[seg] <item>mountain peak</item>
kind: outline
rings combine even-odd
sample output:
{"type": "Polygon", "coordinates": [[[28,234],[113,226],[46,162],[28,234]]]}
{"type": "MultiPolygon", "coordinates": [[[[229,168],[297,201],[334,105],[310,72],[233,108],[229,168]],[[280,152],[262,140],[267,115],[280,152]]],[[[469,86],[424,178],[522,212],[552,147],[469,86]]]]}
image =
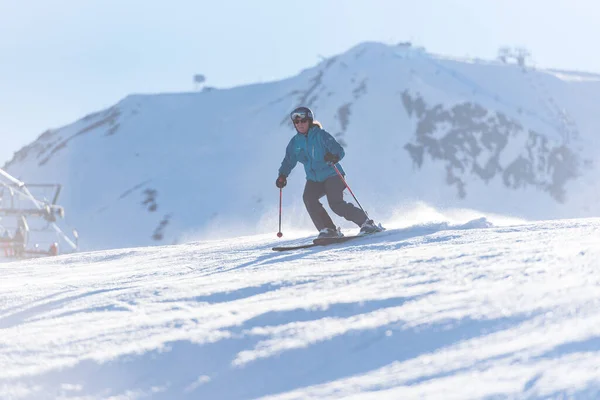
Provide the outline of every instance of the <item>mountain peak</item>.
{"type": "MultiPolygon", "coordinates": [[[[286,115],[299,104],[311,107],[328,132],[347,150],[343,165],[359,198],[383,221],[396,213],[399,205],[417,199],[439,207],[473,208],[483,212],[533,218],[575,217],[600,212],[595,197],[595,128],[600,122],[594,106],[600,99],[595,80],[573,83],[539,71],[449,60],[429,55],[407,43],[392,45],[366,41],[290,79],[211,92],[129,96],[118,104],[40,137],[5,166],[9,173],[30,183],[47,182],[62,184],[62,199],[72,224],[80,228],[82,249],[172,243],[191,237],[209,237],[270,232],[274,227],[278,204],[277,192],[272,182],[294,130],[286,115]]],[[[299,164],[290,176],[285,192],[284,220],[287,226],[313,229],[302,204],[304,174],[299,164]]],[[[353,227],[344,221],[338,221],[344,229],[353,227]]]]}

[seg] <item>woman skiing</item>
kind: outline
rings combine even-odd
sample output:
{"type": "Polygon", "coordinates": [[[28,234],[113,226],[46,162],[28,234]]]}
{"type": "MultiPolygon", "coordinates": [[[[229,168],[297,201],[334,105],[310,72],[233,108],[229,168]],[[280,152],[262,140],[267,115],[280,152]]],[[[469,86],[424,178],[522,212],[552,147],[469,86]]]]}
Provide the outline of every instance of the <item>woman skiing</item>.
{"type": "Polygon", "coordinates": [[[319,232],[319,238],[344,236],[338,230],[325,209],[319,200],[322,196],[327,196],[329,207],[338,215],[358,225],[361,233],[370,233],[377,232],[382,229],[374,224],[373,220],[369,219],[363,210],[343,200],[343,192],[346,187],[344,182],[334,169],[333,164],[335,164],[341,175],[345,175],[343,169],[338,163],[345,155],[344,149],[329,133],[324,130],[319,122],[315,121],[313,112],[308,107],[298,107],[289,114],[297,132],[287,146],[285,156],[279,169],[279,175],[276,181],[276,186],[281,189],[287,185],[287,177],[298,162],[303,163],[307,179],[303,195],[303,200],[307,210],[315,226],[319,232]]]}

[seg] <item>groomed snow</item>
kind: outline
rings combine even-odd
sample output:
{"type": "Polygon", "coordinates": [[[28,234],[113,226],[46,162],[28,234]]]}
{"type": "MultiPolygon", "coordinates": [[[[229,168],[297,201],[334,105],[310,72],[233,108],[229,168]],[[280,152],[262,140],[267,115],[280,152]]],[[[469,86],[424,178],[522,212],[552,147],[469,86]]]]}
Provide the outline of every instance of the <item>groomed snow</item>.
{"type": "Polygon", "coordinates": [[[600,396],[600,219],[561,220],[502,226],[483,218],[463,224],[431,223],[401,228],[390,227],[384,234],[344,244],[285,253],[271,252],[271,246],[309,241],[308,232],[288,232],[280,241],[273,234],[159,247],[135,248],[84,253],[32,261],[0,263],[0,399],[242,399],[266,397],[276,399],[324,398],[389,399],[572,398],[590,399],[600,396]]]}

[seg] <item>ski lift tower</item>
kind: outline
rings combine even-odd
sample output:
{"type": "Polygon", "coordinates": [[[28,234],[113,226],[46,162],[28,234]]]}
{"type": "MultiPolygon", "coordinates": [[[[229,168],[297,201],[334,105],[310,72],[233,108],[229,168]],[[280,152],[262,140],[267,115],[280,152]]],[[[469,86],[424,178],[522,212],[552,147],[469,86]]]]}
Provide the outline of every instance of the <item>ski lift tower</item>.
{"type": "Polygon", "coordinates": [[[75,252],[78,247],[78,233],[74,228],[68,236],[57,223],[59,219],[64,219],[64,208],[56,203],[62,188],[60,184],[27,184],[15,178],[0,168],[0,257],[11,258],[30,258],[57,255],[60,248],[68,250],[60,253],[75,252]]]}

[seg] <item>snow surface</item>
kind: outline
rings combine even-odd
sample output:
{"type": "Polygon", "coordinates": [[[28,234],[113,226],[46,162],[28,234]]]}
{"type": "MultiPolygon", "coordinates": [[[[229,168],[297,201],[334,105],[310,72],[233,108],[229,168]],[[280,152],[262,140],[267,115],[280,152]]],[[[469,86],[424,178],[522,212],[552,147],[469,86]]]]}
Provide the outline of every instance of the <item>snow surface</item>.
{"type": "MultiPolygon", "coordinates": [[[[62,183],[60,204],[66,208],[65,227],[79,229],[82,249],[99,250],[38,260],[0,263],[0,399],[167,399],[326,398],[395,399],[600,398],[600,219],[557,219],[596,216],[600,213],[598,142],[600,87],[596,74],[529,69],[489,62],[455,60],[428,54],[424,50],[365,43],[283,81],[195,93],[129,96],[113,107],[42,135],[5,165],[8,172],[28,183],[62,183]],[[298,104],[310,104],[327,130],[345,143],[347,155],[343,162],[351,188],[374,219],[389,228],[385,233],[343,244],[277,254],[272,246],[308,243],[315,233],[302,203],[304,176],[301,165],[294,170],[283,193],[283,239],[276,239],[279,192],[273,184],[285,147],[293,133],[286,114],[298,104]],[[445,110],[468,102],[488,110],[487,121],[499,111],[523,126],[498,156],[485,142],[486,126],[464,135],[482,147],[473,160],[481,167],[497,155],[500,168],[517,159],[533,159],[530,181],[559,182],[572,171],[551,169],[549,163],[570,153],[545,151],[564,145],[577,157],[577,177],[565,183],[565,202],[556,202],[543,185],[507,187],[500,173],[488,180],[475,175],[468,160],[457,170],[466,188],[463,199],[449,182],[448,166],[426,153],[419,168],[404,146],[415,143],[420,123],[404,102],[405,93],[445,110]]],[[[442,123],[431,133],[431,141],[443,140],[451,127],[442,123]]],[[[347,235],[357,228],[332,215],[347,235]]],[[[461,146],[453,155],[462,162],[468,155],[461,146]]]]}
{"type": "Polygon", "coordinates": [[[600,219],[583,219],[520,223],[490,217],[455,223],[441,221],[401,227],[392,225],[382,234],[339,245],[282,253],[270,251],[273,245],[305,243],[312,232],[286,230],[280,241],[272,234],[163,246],[90,252],[45,259],[0,264],[0,399],[291,399],[310,398],[403,399],[598,398],[600,394],[600,219]]]}

